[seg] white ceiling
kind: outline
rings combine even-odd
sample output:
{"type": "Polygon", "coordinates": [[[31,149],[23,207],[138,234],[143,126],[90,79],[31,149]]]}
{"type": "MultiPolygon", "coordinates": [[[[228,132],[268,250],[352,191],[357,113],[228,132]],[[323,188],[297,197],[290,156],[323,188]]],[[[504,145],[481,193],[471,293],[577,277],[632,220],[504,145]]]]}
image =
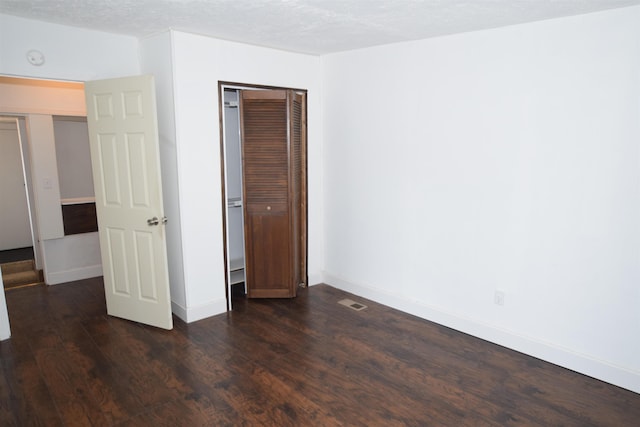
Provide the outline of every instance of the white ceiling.
{"type": "Polygon", "coordinates": [[[377,45],[497,27],[640,4],[640,0],[0,0],[0,13],[55,23],[141,37],[163,31],[169,28],[206,35],[223,39],[311,54],[323,54],[377,45]]]}

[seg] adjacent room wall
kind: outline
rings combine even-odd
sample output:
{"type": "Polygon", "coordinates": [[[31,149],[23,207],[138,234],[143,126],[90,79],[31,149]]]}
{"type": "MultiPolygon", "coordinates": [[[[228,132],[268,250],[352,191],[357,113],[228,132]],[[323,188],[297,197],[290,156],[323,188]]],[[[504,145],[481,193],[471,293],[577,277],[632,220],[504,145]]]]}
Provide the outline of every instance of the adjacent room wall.
{"type": "Polygon", "coordinates": [[[194,320],[226,310],[223,252],[223,237],[220,158],[220,135],[218,101],[218,81],[224,81],[308,89],[308,96],[309,262],[310,284],[322,281],[323,250],[322,207],[322,152],[320,58],[224,41],[180,32],[173,32],[175,106],[178,168],[186,292],[186,319],[194,320]]]}
{"type": "Polygon", "coordinates": [[[87,122],[85,117],[53,116],[53,123],[60,190],[62,200],[75,199],[94,199],[94,190],[87,122]]]}
{"type": "Polygon", "coordinates": [[[0,111],[18,113],[51,114],[74,116],[86,116],[86,109],[84,103],[84,86],[76,82],[52,81],[46,81],[13,77],[0,76],[0,111]]]}
{"type": "Polygon", "coordinates": [[[40,240],[45,240],[62,238],[64,234],[60,201],[60,191],[57,166],[52,116],[44,114],[27,114],[26,120],[29,151],[32,169],[32,179],[35,198],[35,209],[37,213],[39,236],[40,240]]]}
{"type": "Polygon", "coordinates": [[[63,226],[60,188],[54,135],[53,120],[52,115],[34,114],[29,114],[26,119],[32,167],[32,179],[34,184],[35,208],[37,214],[40,244],[42,249],[44,277],[47,284],[51,285],[98,276],[102,274],[99,242],[97,233],[87,233],[79,235],[65,236],[63,226]]]}
{"type": "Polygon", "coordinates": [[[329,284],[613,383],[640,392],[640,126],[640,7],[623,9],[329,55],[323,58],[325,244],[325,272],[329,284]],[[495,290],[504,292],[504,306],[494,304],[495,290]]]}

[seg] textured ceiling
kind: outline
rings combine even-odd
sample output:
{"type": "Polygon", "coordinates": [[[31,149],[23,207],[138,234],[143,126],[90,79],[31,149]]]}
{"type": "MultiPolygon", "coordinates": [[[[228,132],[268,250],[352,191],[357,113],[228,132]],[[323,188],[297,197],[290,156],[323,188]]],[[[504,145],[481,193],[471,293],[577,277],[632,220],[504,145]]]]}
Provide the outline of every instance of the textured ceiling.
{"type": "Polygon", "coordinates": [[[640,0],[0,0],[0,13],[61,24],[141,37],[163,31],[169,28],[206,35],[223,39],[311,54],[322,54],[396,42],[478,30],[640,4],[640,0]]]}

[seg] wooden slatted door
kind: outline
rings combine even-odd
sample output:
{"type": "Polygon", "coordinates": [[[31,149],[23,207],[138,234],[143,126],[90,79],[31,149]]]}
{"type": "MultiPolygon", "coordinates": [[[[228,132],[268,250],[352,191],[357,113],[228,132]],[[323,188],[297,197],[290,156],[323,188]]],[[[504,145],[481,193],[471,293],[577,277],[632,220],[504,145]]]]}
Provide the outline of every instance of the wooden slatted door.
{"type": "Polygon", "coordinates": [[[306,281],[306,266],[302,259],[306,259],[306,235],[302,244],[301,230],[306,228],[306,213],[304,207],[305,168],[302,162],[304,149],[303,96],[290,90],[247,90],[241,92],[240,112],[241,124],[245,239],[246,279],[247,296],[251,298],[286,298],[295,297],[298,284],[306,281]]]}

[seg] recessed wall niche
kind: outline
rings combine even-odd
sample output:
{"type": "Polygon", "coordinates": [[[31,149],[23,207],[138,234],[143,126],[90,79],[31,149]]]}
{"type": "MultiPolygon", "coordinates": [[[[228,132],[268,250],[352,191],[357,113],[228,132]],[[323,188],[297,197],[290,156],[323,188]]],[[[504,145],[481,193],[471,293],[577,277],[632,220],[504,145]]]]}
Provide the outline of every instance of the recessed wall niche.
{"type": "Polygon", "coordinates": [[[95,203],[87,122],[85,117],[65,116],[53,116],[53,122],[62,210],[65,235],[84,233],[97,231],[97,222],[95,214],[95,203]]]}

